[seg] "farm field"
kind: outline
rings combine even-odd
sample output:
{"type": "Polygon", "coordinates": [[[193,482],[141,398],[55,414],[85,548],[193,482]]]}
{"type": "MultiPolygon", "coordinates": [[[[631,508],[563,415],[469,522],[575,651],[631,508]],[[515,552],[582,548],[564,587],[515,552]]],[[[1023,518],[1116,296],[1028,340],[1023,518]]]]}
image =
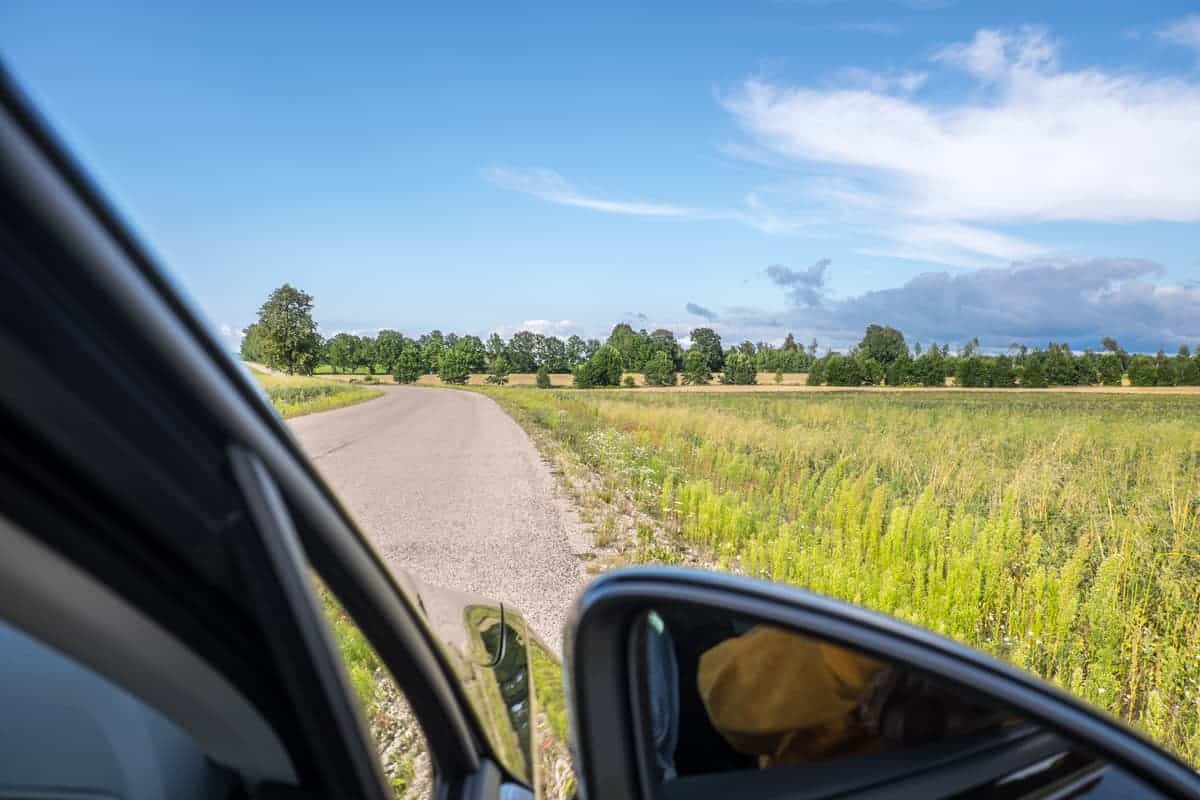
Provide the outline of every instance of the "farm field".
{"type": "Polygon", "coordinates": [[[319,411],[329,410],[372,399],[381,395],[381,390],[315,378],[269,374],[251,368],[254,377],[264,389],[277,411],[286,419],[319,411]]]}
{"type": "Polygon", "coordinates": [[[769,393],[609,391],[556,391],[485,389],[540,439],[581,462],[591,475],[592,493],[655,524],[639,526],[636,559],[665,562],[678,561],[684,549],[698,549],[722,567],[804,587],[892,614],[972,645],[1043,677],[1131,723],[1193,763],[1200,763],[1200,396],[1037,392],[871,391],[769,393]]]}

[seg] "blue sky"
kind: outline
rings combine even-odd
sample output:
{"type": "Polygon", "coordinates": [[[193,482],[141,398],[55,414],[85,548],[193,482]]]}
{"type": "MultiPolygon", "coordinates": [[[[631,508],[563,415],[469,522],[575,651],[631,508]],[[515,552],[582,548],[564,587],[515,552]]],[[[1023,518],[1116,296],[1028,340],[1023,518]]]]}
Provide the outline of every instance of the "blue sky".
{"type": "Polygon", "coordinates": [[[0,52],[9,67],[162,261],[231,344],[270,290],[285,280],[312,292],[323,332],[394,327],[414,335],[433,327],[479,334],[527,329],[601,335],[617,320],[678,331],[711,322],[728,339],[781,340],[788,330],[836,346],[851,343],[868,321],[898,324],[914,339],[959,342],[976,334],[988,345],[1065,339],[1085,347],[1109,332],[1137,350],[1200,343],[1200,16],[1189,3],[1085,4],[745,0],[737,3],[576,3],[382,4],[340,11],[293,4],[203,4],[188,10],[150,4],[9,2],[0,7],[0,52]]]}

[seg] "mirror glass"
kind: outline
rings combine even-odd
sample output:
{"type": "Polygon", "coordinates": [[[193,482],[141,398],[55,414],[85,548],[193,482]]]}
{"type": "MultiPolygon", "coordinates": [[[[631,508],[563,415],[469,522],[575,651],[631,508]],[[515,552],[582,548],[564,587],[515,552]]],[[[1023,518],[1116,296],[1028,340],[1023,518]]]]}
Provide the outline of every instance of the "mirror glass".
{"type": "Polygon", "coordinates": [[[643,773],[661,797],[990,797],[1156,797],[1160,795],[1044,726],[1035,725],[986,695],[898,662],[712,608],[671,606],[644,612],[631,632],[635,718],[643,773]]]}

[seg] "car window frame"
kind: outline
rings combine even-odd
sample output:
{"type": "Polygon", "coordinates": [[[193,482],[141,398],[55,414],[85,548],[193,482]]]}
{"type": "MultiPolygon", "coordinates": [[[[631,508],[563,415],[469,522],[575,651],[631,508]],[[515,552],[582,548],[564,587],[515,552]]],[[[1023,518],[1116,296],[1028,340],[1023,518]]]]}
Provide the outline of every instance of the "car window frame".
{"type": "Polygon", "coordinates": [[[269,473],[292,517],[306,554],[372,643],[410,701],[426,736],[436,771],[444,780],[464,782],[481,769],[481,748],[438,658],[432,639],[411,602],[301,451],[289,431],[187,303],[181,299],[147,253],[26,100],[0,64],[0,177],[7,193],[36,216],[103,290],[99,298],[136,328],[143,343],[171,365],[170,379],[189,389],[219,423],[228,440],[250,450],[269,473]]]}

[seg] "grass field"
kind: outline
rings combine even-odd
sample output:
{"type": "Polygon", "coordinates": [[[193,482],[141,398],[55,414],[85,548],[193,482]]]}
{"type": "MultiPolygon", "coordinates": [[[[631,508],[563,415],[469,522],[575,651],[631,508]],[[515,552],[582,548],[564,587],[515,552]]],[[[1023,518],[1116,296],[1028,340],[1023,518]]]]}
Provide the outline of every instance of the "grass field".
{"type": "Polygon", "coordinates": [[[382,390],[351,385],[338,381],[292,376],[274,375],[252,370],[255,378],[266,391],[274,407],[285,419],[315,412],[329,410],[369,400],[382,395],[382,390]]]}
{"type": "Polygon", "coordinates": [[[802,586],[896,615],[992,653],[1059,685],[1135,725],[1191,762],[1200,764],[1200,396],[935,391],[889,392],[700,393],[596,392],[487,389],[514,417],[587,467],[594,495],[656,522],[639,533],[638,559],[671,562],[686,548],[698,548],[724,567],[802,586]]]}

